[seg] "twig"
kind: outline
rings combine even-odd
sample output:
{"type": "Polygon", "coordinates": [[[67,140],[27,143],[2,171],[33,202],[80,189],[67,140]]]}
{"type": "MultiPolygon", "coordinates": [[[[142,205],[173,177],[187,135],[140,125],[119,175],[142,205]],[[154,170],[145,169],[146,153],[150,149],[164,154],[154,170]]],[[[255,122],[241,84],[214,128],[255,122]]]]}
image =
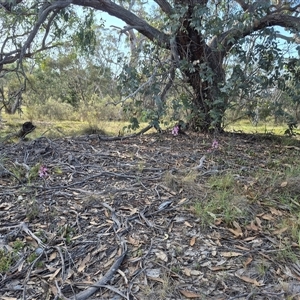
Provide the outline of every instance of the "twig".
{"type": "Polygon", "coordinates": [[[124,298],[129,300],[128,296],[124,295],[124,294],[114,287],[110,285],[104,285],[98,284],[95,286],[109,289],[112,291],[116,293],[124,298]]]}
{"type": "Polygon", "coordinates": [[[201,158],[198,166],[192,168],[192,169],[197,170],[201,169],[202,167],[203,169],[204,160],[205,162],[206,157],[204,154],[201,158]]]}
{"type": "Polygon", "coordinates": [[[148,226],[148,227],[153,228],[155,227],[152,222],[147,219],[142,211],[140,212],[139,213],[139,214],[141,217],[145,222],[148,226]]]}
{"type": "Polygon", "coordinates": [[[46,245],[33,233],[31,231],[28,227],[24,222],[22,222],[18,225],[10,226],[0,228],[0,231],[4,231],[13,228],[19,228],[27,234],[31,236],[31,237],[37,241],[38,245],[44,249],[45,247],[46,249],[46,245]]]}
{"type": "Polygon", "coordinates": [[[59,246],[55,246],[54,248],[58,251],[61,261],[62,265],[61,272],[61,276],[64,281],[65,279],[65,275],[66,273],[64,260],[62,252],[59,246]]]}

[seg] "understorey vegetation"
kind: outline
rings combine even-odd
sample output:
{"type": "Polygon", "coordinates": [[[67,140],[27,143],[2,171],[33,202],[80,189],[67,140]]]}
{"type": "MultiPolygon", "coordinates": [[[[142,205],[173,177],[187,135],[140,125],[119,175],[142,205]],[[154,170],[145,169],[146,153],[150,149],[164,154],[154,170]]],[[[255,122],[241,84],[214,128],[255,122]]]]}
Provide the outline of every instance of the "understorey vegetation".
{"type": "Polygon", "coordinates": [[[13,114],[21,110],[23,104],[33,111],[32,118],[41,117],[87,121],[92,118],[106,120],[130,120],[132,129],[138,127],[140,122],[147,122],[158,127],[173,121],[184,120],[193,131],[207,132],[216,130],[221,133],[229,122],[247,118],[255,124],[270,119],[276,123],[284,123],[291,136],[299,118],[299,60],[298,29],[300,22],[299,13],[300,1],[218,1],[196,0],[175,1],[159,0],[152,3],[137,1],[51,1],[23,1],[9,0],[0,3],[2,46],[0,50],[0,111],[13,114]],[[124,23],[115,23],[107,16],[113,16],[124,23]]]}

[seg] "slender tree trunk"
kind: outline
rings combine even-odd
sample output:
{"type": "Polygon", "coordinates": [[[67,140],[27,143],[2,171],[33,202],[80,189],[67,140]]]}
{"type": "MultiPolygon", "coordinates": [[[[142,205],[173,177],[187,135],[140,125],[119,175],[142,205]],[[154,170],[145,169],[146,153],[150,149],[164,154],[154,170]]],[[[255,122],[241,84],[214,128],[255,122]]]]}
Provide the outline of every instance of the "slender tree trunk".
{"type": "Polygon", "coordinates": [[[225,110],[225,103],[221,101],[220,85],[224,82],[225,78],[224,71],[222,67],[223,63],[224,55],[220,50],[210,48],[205,42],[204,37],[189,23],[192,18],[194,4],[190,4],[179,31],[177,33],[176,39],[177,45],[177,49],[181,62],[181,69],[194,91],[194,97],[192,100],[192,113],[190,123],[193,130],[206,132],[212,129],[222,130],[222,120],[225,110]]]}
{"type": "Polygon", "coordinates": [[[22,95],[20,94],[15,97],[15,98],[10,100],[8,104],[3,103],[4,109],[5,107],[5,112],[12,115],[16,113],[16,111],[21,109],[22,101],[22,95]]]}

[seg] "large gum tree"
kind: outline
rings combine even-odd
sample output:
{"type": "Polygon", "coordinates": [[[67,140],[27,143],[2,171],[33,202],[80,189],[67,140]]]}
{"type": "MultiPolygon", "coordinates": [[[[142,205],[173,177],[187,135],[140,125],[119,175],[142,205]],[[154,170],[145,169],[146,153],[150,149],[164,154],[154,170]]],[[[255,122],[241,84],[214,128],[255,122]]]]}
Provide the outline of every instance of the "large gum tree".
{"type": "MultiPolygon", "coordinates": [[[[131,42],[136,35],[142,36],[162,51],[168,51],[172,62],[167,89],[171,86],[175,75],[191,88],[193,95],[190,100],[191,118],[190,123],[193,130],[206,131],[213,129],[222,130],[222,119],[228,104],[226,90],[226,81],[228,77],[224,68],[225,59],[238,49],[243,49],[242,44],[246,42],[248,36],[259,34],[263,37],[272,36],[272,45],[279,38],[283,38],[294,44],[299,40],[298,35],[300,27],[300,1],[262,0],[258,1],[242,0],[173,0],[159,0],[149,1],[127,0],[119,1],[101,0],[29,1],[15,0],[5,1],[1,0],[0,5],[1,22],[0,73],[1,78],[13,71],[22,72],[22,60],[33,57],[37,53],[49,48],[59,46],[58,39],[63,33],[74,32],[79,20],[74,18],[74,9],[79,6],[106,13],[124,21],[126,25],[121,31],[131,37],[131,42]],[[275,26],[283,28],[289,33],[286,37],[281,33],[276,35],[275,26]],[[133,9],[137,4],[140,9],[133,9]],[[150,8],[151,14],[146,13],[150,8]],[[12,68],[8,67],[13,64],[12,68]]],[[[81,32],[79,28],[77,35],[83,44],[88,44],[93,37],[90,31],[81,32]]],[[[166,89],[161,92],[161,102],[165,101],[166,89]]],[[[269,60],[271,57],[262,55],[263,59],[269,60]]],[[[79,14],[77,18],[84,18],[84,14],[79,14]]],[[[263,45],[260,49],[264,51],[263,45]]]]}

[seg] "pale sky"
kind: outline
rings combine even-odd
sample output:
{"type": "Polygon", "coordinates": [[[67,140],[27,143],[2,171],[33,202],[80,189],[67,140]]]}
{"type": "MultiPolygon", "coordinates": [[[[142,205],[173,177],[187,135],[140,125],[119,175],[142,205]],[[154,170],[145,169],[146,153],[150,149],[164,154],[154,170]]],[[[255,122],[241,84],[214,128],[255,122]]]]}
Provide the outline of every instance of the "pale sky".
{"type": "Polygon", "coordinates": [[[122,28],[126,25],[123,21],[119,19],[109,15],[108,13],[101,12],[100,14],[99,12],[99,17],[105,20],[105,27],[109,28],[112,25],[122,28]]]}

